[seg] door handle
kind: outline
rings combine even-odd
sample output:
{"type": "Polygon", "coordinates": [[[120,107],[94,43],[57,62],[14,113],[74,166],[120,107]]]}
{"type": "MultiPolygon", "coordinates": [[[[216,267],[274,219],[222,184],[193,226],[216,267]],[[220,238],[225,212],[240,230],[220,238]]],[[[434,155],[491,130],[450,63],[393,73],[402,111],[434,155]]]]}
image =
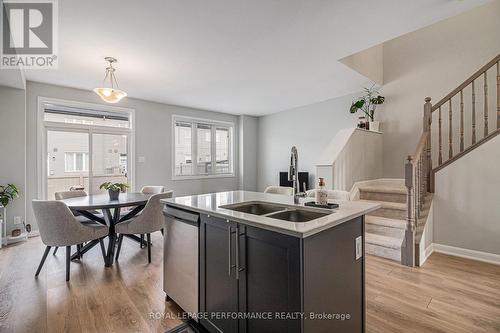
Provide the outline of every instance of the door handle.
{"type": "Polygon", "coordinates": [[[236,245],[235,243],[236,251],[235,257],[236,271],[236,280],[239,280],[239,274],[240,270],[239,263],[239,225],[237,225],[236,228],[236,245]]]}
{"type": "Polygon", "coordinates": [[[228,275],[230,278],[231,274],[231,270],[236,267],[236,265],[232,265],[232,257],[231,253],[232,249],[232,234],[234,233],[230,225],[228,225],[228,275]]]}
{"type": "Polygon", "coordinates": [[[239,248],[240,242],[239,237],[241,236],[245,236],[245,231],[242,231],[244,232],[240,234],[240,227],[238,224],[236,234],[237,234],[236,239],[236,278],[238,281],[239,277],[239,273],[244,271],[246,269],[245,268],[240,266],[240,246],[239,248]]]}
{"type": "Polygon", "coordinates": [[[231,232],[231,227],[229,224],[228,229],[228,276],[231,276],[231,268],[232,270],[231,261],[231,252],[232,242],[231,238],[232,230],[231,232]]]}

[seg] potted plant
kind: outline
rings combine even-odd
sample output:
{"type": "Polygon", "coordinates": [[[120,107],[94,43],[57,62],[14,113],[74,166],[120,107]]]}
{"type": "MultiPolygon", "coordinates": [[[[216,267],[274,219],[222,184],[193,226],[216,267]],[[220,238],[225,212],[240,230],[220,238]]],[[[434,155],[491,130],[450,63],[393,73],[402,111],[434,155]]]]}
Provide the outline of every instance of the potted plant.
{"type": "Polygon", "coordinates": [[[6,207],[9,203],[11,201],[19,196],[19,191],[17,187],[13,184],[8,184],[6,185],[0,185],[0,204],[4,207],[6,207]]]}
{"type": "Polygon", "coordinates": [[[370,88],[364,88],[364,95],[360,97],[356,100],[352,102],[349,112],[353,114],[360,110],[365,113],[368,119],[369,123],[368,129],[374,131],[378,131],[380,123],[374,120],[374,116],[375,112],[377,106],[383,104],[385,100],[385,97],[380,95],[378,91],[373,86],[370,88]]]}
{"type": "Polygon", "coordinates": [[[101,184],[99,188],[102,189],[108,190],[110,200],[118,200],[120,192],[125,192],[125,191],[129,186],[128,184],[124,183],[118,183],[106,182],[101,184]]]}

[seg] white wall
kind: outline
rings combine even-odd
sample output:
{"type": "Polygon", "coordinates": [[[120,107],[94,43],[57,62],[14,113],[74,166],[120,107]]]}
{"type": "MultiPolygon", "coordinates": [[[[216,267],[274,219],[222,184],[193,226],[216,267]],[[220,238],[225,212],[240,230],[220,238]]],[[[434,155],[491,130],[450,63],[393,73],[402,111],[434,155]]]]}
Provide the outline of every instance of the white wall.
{"type": "Polygon", "coordinates": [[[339,61],[376,83],[383,84],[383,44],[379,44],[362,51],[341,59],[339,61]]]}
{"type": "Polygon", "coordinates": [[[267,185],[279,185],[279,171],[288,171],[291,146],[297,146],[299,158],[299,170],[310,172],[310,188],[315,187],[315,167],[323,151],[340,129],[355,126],[357,122],[358,114],[349,114],[349,108],[352,101],[358,94],[341,97],[265,116],[259,118],[258,135],[258,160],[257,164],[258,176],[258,189],[263,190],[267,185]]]}
{"type": "MultiPolygon", "coordinates": [[[[380,92],[386,96],[386,103],[380,112],[384,134],[384,176],[389,177],[402,177],[404,172],[404,163],[406,155],[413,154],[422,131],[423,106],[425,97],[430,95],[435,103],[456,87],[477,70],[500,53],[500,40],[499,36],[500,26],[500,1],[493,1],[488,4],[385,43],[383,47],[384,63],[384,85],[380,92]]],[[[476,87],[478,95],[482,97],[482,83],[476,87]]],[[[478,120],[483,110],[478,107],[478,120]]],[[[493,85],[489,94],[494,94],[493,85]]],[[[443,113],[444,119],[448,113],[443,113]]],[[[477,103],[481,103],[479,96],[477,103]]],[[[445,107],[443,112],[448,112],[445,107]]]]}
{"type": "Polygon", "coordinates": [[[239,176],[239,188],[251,191],[257,191],[257,160],[258,156],[257,145],[258,142],[257,137],[259,119],[255,117],[243,115],[239,117],[239,129],[240,133],[239,140],[239,158],[240,156],[239,165],[240,169],[239,176]]]}
{"type": "Polygon", "coordinates": [[[435,179],[434,212],[434,243],[490,253],[500,254],[500,174],[499,170],[500,160],[500,137],[498,136],[438,172],[435,179]]]}
{"type": "Polygon", "coordinates": [[[327,188],[337,190],[350,191],[356,182],[382,178],[383,170],[383,161],[382,157],[383,147],[383,134],[379,132],[370,131],[353,127],[340,130],[324,151],[322,156],[316,167],[316,176],[324,178],[327,188]]]}
{"type": "Polygon", "coordinates": [[[7,207],[7,232],[9,233],[14,227],[19,228],[23,226],[14,226],[13,223],[14,216],[20,216],[22,221],[25,219],[25,204],[26,194],[25,171],[25,90],[0,86],[0,184],[14,183],[19,189],[20,193],[20,197],[11,202],[7,207]]]}
{"type": "MultiPolygon", "coordinates": [[[[136,186],[139,190],[142,185],[164,185],[169,189],[173,189],[177,196],[181,195],[238,189],[238,177],[239,147],[238,116],[156,103],[131,98],[127,98],[120,102],[119,106],[135,109],[136,123],[136,159],[141,156],[145,157],[145,163],[136,163],[136,186]],[[187,116],[230,122],[235,124],[235,163],[236,177],[196,180],[182,180],[172,181],[171,158],[172,145],[171,141],[172,135],[172,113],[187,116]]],[[[37,96],[39,96],[102,104],[101,100],[93,92],[65,87],[49,85],[40,83],[28,82],[27,87],[27,197],[28,201],[27,212],[27,218],[30,222],[34,221],[30,201],[37,197],[37,172],[36,131],[37,96]]]]}

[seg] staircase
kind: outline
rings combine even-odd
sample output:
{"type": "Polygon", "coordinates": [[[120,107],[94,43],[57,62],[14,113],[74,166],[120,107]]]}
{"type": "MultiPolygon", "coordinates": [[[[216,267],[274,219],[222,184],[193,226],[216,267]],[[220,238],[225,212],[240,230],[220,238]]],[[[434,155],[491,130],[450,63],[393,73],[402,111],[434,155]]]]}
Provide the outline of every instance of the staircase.
{"type": "Polygon", "coordinates": [[[425,98],[423,124],[423,131],[414,154],[407,157],[405,165],[405,179],[383,179],[360,182],[355,184],[351,193],[351,200],[362,200],[381,203],[382,207],[365,218],[366,228],[365,249],[367,253],[398,261],[407,266],[420,265],[420,242],[425,227],[433,196],[435,174],[439,171],[500,134],[500,54],[495,57],[437,103],[433,105],[430,97],[425,98]],[[487,78],[496,77],[496,86],[491,89],[491,82],[487,78]],[[491,110],[491,105],[495,105],[497,110],[491,110]],[[470,131],[465,131],[465,127],[470,127],[470,131]],[[466,132],[470,133],[470,137],[466,136],[466,132]],[[493,95],[495,101],[490,100],[493,95]],[[445,133],[447,137],[443,140],[445,133]]]}
{"type": "Polygon", "coordinates": [[[354,195],[353,200],[356,200],[379,203],[382,207],[366,216],[365,221],[365,249],[366,253],[382,257],[400,262],[404,246],[405,232],[407,223],[406,219],[407,213],[407,206],[406,202],[407,190],[402,179],[381,179],[377,180],[357,183],[354,187],[353,193],[354,195]]]}

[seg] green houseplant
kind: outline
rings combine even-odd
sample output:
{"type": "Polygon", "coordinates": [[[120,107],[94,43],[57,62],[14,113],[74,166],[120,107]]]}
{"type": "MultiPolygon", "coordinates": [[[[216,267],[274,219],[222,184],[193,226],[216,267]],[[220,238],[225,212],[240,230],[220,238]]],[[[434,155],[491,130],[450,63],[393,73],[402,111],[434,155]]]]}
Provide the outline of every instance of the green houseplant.
{"type": "Polygon", "coordinates": [[[352,103],[349,111],[353,114],[361,110],[367,117],[370,122],[369,130],[373,130],[378,131],[379,123],[374,120],[375,111],[377,106],[383,104],[385,100],[385,97],[380,95],[378,91],[373,86],[370,88],[364,88],[364,94],[354,101],[352,103]]]}
{"type": "Polygon", "coordinates": [[[19,195],[19,191],[17,187],[13,184],[8,184],[6,185],[0,185],[0,204],[5,207],[9,204],[9,202],[18,197],[19,195]]]}
{"type": "Polygon", "coordinates": [[[108,190],[110,200],[118,200],[118,199],[120,192],[125,192],[129,185],[125,183],[119,183],[105,182],[101,184],[99,188],[102,189],[108,190]]]}

